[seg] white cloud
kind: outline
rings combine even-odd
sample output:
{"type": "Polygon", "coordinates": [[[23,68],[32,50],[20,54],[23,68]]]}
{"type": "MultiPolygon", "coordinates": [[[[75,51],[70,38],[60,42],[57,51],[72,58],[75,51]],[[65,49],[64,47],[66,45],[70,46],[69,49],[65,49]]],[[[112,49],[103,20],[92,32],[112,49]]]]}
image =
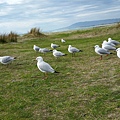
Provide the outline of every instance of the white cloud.
{"type": "Polygon", "coordinates": [[[12,7],[3,7],[5,8],[1,8],[0,11],[0,16],[4,16],[9,14],[13,9],[12,7]]]}
{"type": "Polygon", "coordinates": [[[95,15],[99,16],[99,14],[109,13],[113,12],[120,11],[120,8],[116,7],[113,7],[115,8],[105,10],[103,11],[92,11],[91,13],[91,11],[87,13],[82,13],[77,15],[77,17],[81,17],[86,16],[87,17],[88,16],[95,15]]]}
{"type": "Polygon", "coordinates": [[[0,0],[0,3],[6,3],[10,5],[17,4],[21,4],[25,1],[23,0],[0,0]]]}

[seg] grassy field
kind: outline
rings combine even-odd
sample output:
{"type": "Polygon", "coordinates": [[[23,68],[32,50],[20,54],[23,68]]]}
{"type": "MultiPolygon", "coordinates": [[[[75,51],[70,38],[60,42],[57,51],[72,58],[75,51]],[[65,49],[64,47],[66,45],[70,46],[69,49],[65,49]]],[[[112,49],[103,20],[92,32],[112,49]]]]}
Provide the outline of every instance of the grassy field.
{"type": "Polygon", "coordinates": [[[102,61],[99,56],[94,51],[94,45],[101,45],[102,41],[106,40],[110,37],[119,41],[120,41],[120,27],[112,26],[108,26],[106,27],[102,27],[94,28],[86,30],[79,30],[70,32],[66,32],[54,33],[48,35],[48,37],[33,39],[24,39],[20,37],[18,42],[14,43],[0,44],[0,56],[8,55],[17,57],[18,58],[8,66],[0,64],[0,120],[119,120],[120,118],[120,59],[116,56],[116,52],[108,56],[104,56],[102,61]],[[33,51],[33,44],[43,47],[50,48],[50,43],[55,43],[61,45],[61,47],[57,49],[69,55],[56,60],[51,52],[45,55],[41,53],[33,51]],[[42,56],[44,60],[50,64],[55,70],[61,72],[58,74],[49,74],[46,80],[43,79],[43,74],[38,69],[36,65],[37,61],[35,60],[37,56],[42,56]],[[75,57],[72,57],[70,53],[68,53],[67,49],[69,44],[70,44],[84,51],[80,53],[77,53],[75,57]],[[60,40],[62,38],[66,39],[66,43],[61,43],[60,40]]]}

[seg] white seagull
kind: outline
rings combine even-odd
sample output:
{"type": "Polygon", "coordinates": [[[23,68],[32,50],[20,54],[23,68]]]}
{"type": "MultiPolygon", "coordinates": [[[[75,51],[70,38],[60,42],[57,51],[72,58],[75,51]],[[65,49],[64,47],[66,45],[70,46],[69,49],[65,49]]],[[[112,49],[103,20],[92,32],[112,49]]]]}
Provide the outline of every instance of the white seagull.
{"type": "Polygon", "coordinates": [[[117,48],[116,50],[118,58],[120,58],[120,48],[117,48]]]}
{"type": "Polygon", "coordinates": [[[40,48],[41,47],[39,47],[35,45],[34,44],[33,49],[38,52],[40,48]]]}
{"type": "Polygon", "coordinates": [[[48,72],[53,73],[58,73],[60,72],[56,72],[47,62],[43,61],[43,58],[40,56],[36,58],[37,62],[37,66],[40,71],[44,73],[45,73],[45,78],[47,78],[47,73],[50,73],[48,72]]]}
{"type": "Polygon", "coordinates": [[[108,38],[108,42],[110,43],[114,43],[112,44],[116,45],[120,44],[120,42],[115,40],[113,40],[110,38],[108,38]]]}
{"type": "Polygon", "coordinates": [[[61,42],[63,43],[67,42],[63,39],[61,39],[61,42]]]}
{"type": "Polygon", "coordinates": [[[102,44],[102,48],[108,51],[111,50],[116,50],[116,47],[110,46],[112,45],[102,44]]]}
{"type": "Polygon", "coordinates": [[[102,44],[103,45],[110,45],[114,47],[117,45],[114,44],[109,42],[108,43],[105,39],[102,44]]]}
{"type": "Polygon", "coordinates": [[[51,43],[51,48],[55,49],[61,46],[56,44],[51,43]]]}
{"type": "Polygon", "coordinates": [[[110,52],[104,49],[99,47],[99,45],[95,45],[94,48],[95,48],[95,52],[101,56],[101,61],[102,59],[102,55],[106,55],[111,54],[110,52]]]}
{"type": "Polygon", "coordinates": [[[83,51],[75,47],[72,47],[70,44],[68,47],[68,52],[73,54],[72,55],[72,56],[75,55],[76,52],[81,52],[83,51]]]}
{"type": "Polygon", "coordinates": [[[8,56],[3,56],[1,57],[0,58],[0,62],[3,64],[8,64],[14,60],[16,59],[16,57],[8,56]]]}
{"type": "Polygon", "coordinates": [[[53,56],[55,56],[57,58],[62,56],[66,56],[68,54],[63,53],[60,51],[58,51],[54,49],[53,52],[53,56]]]}
{"type": "Polygon", "coordinates": [[[50,50],[46,48],[40,48],[39,51],[40,52],[44,54],[52,51],[53,50],[50,50]]]}

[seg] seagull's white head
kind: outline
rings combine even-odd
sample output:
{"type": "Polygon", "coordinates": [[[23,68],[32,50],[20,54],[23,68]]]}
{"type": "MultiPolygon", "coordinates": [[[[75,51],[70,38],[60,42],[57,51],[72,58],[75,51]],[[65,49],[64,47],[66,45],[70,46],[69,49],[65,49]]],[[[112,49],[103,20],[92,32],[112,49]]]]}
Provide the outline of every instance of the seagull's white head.
{"type": "Polygon", "coordinates": [[[99,48],[99,45],[95,45],[94,48],[99,48]]]}
{"type": "Polygon", "coordinates": [[[58,50],[54,49],[53,52],[56,52],[58,50]]]}
{"type": "Polygon", "coordinates": [[[109,38],[108,37],[108,41],[111,41],[113,39],[109,38]]]}
{"type": "Polygon", "coordinates": [[[43,60],[44,59],[40,56],[36,58],[37,61],[42,62],[43,60]]]}
{"type": "Polygon", "coordinates": [[[69,45],[69,48],[73,46],[69,45]]]}
{"type": "Polygon", "coordinates": [[[103,43],[107,43],[106,39],[105,41],[104,39],[103,43]]]}

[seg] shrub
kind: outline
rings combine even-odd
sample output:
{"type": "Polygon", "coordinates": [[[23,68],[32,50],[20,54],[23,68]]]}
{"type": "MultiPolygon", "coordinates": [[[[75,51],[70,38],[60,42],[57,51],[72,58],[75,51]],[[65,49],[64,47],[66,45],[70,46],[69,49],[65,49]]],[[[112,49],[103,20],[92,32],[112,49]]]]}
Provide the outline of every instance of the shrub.
{"type": "Polygon", "coordinates": [[[31,28],[31,30],[24,36],[31,37],[45,37],[47,35],[45,35],[41,32],[39,28],[31,28]]]}
{"type": "Polygon", "coordinates": [[[4,35],[0,35],[0,43],[6,43],[7,42],[6,39],[6,34],[2,34],[4,35]]]}
{"type": "Polygon", "coordinates": [[[12,31],[8,34],[1,34],[0,37],[0,43],[6,43],[13,42],[17,42],[17,36],[19,36],[15,33],[12,32],[12,31]]]}

